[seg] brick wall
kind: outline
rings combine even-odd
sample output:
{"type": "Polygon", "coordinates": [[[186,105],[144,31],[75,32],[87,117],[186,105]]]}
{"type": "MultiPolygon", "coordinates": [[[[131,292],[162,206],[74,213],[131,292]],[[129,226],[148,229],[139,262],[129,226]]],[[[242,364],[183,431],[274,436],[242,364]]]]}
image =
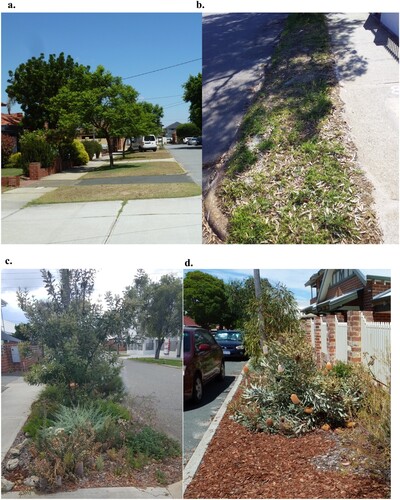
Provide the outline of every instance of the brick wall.
{"type": "MultiPolygon", "coordinates": [[[[366,286],[364,292],[364,301],[363,308],[367,310],[372,310],[373,308],[372,302],[372,298],[381,293],[391,288],[391,282],[389,279],[388,281],[376,280],[372,278],[368,278],[366,286]]],[[[380,319],[376,321],[381,321],[380,319]]]]}
{"type": "Polygon", "coordinates": [[[39,347],[35,346],[31,346],[31,352],[28,356],[24,358],[20,355],[21,361],[15,364],[12,360],[11,347],[19,344],[15,343],[9,342],[11,343],[6,343],[1,346],[1,374],[11,373],[19,371],[26,371],[35,363],[40,359],[40,351],[39,347]]]}
{"type": "Polygon", "coordinates": [[[31,180],[39,180],[42,178],[62,171],[62,163],[61,159],[57,157],[54,161],[52,166],[47,168],[41,167],[40,162],[33,162],[29,164],[29,176],[31,180]]]}
{"type": "Polygon", "coordinates": [[[360,279],[356,276],[352,276],[346,280],[332,286],[328,289],[326,299],[328,299],[348,293],[364,286],[360,279]]]}

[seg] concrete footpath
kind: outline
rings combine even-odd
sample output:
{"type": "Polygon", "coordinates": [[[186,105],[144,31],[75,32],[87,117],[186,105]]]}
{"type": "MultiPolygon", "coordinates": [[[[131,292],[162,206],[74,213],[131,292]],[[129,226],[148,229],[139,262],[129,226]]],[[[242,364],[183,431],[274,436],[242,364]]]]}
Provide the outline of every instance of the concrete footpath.
{"type": "Polygon", "coordinates": [[[42,388],[39,386],[31,386],[24,381],[22,376],[2,376],[1,414],[1,461],[12,445],[18,433],[24,424],[29,414],[31,405],[35,400],[42,388]]]}
{"type": "Polygon", "coordinates": [[[399,154],[399,84],[398,41],[387,32],[373,16],[367,13],[359,14],[328,14],[328,24],[332,47],[336,62],[336,73],[339,81],[341,98],[345,106],[345,118],[350,127],[352,136],[358,152],[357,159],[373,186],[376,209],[384,236],[384,243],[399,244],[399,154]]]}
{"type": "Polygon", "coordinates": [[[120,201],[87,202],[29,206],[23,209],[28,202],[42,195],[47,191],[56,188],[18,188],[2,194],[2,244],[85,244],[89,243],[102,244],[130,243],[135,244],[201,244],[201,197],[130,200],[125,203],[120,201]]]}

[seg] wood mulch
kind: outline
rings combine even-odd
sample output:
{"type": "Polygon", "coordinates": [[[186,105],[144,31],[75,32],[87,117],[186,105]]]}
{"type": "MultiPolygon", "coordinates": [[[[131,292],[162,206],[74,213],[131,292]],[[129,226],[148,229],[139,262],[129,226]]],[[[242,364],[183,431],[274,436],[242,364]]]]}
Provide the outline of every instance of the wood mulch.
{"type": "Polygon", "coordinates": [[[265,498],[390,498],[390,487],[386,482],[373,478],[361,468],[355,468],[342,453],[338,436],[331,431],[327,432],[319,430],[297,438],[290,438],[280,435],[269,435],[262,433],[251,433],[241,425],[233,421],[225,414],[208,448],[201,464],[193,480],[185,491],[184,498],[265,498]]]}

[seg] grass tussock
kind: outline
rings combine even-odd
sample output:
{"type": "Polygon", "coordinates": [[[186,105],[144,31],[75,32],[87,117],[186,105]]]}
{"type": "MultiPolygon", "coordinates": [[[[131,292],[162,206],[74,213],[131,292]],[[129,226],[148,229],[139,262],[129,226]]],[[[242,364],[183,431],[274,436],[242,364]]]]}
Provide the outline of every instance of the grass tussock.
{"type": "Polygon", "coordinates": [[[228,162],[227,174],[219,192],[222,211],[229,217],[229,243],[380,243],[381,235],[371,205],[370,187],[355,163],[355,151],[341,113],[342,104],[339,97],[333,67],[333,58],[329,48],[328,32],[324,14],[290,14],[275,53],[261,92],[246,114],[241,127],[241,137],[228,162]]]}

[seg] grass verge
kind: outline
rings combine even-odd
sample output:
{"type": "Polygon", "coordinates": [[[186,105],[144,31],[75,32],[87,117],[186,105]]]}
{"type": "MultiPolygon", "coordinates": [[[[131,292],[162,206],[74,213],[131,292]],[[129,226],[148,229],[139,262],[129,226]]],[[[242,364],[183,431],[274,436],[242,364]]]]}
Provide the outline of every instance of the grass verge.
{"type": "Polygon", "coordinates": [[[123,161],[127,159],[162,159],[171,158],[172,156],[168,150],[164,149],[159,149],[155,152],[151,151],[137,152],[129,152],[125,154],[125,158],[122,157],[122,155],[118,155],[114,156],[114,161],[123,161]]]}
{"type": "Polygon", "coordinates": [[[324,14],[289,14],[261,92],[246,114],[241,126],[241,138],[228,161],[227,174],[220,188],[219,197],[222,210],[229,219],[229,243],[271,243],[275,244],[322,243],[381,243],[381,233],[372,208],[371,189],[362,172],[353,161],[356,153],[341,113],[342,103],[339,97],[325,18],[324,14]]]}
{"type": "Polygon", "coordinates": [[[18,176],[22,175],[23,173],[23,169],[19,168],[2,168],[1,171],[1,177],[18,176]]]}
{"type": "Polygon", "coordinates": [[[145,199],[175,198],[195,196],[201,194],[201,187],[193,183],[167,183],[165,184],[151,184],[129,185],[120,184],[112,185],[78,186],[64,186],[46,194],[39,198],[30,202],[28,205],[36,205],[62,203],[77,202],[86,202],[103,201],[145,199]]]}
{"type": "Polygon", "coordinates": [[[133,176],[159,176],[177,174],[183,174],[184,172],[183,168],[176,162],[166,161],[159,161],[155,162],[141,164],[139,163],[132,163],[118,164],[118,167],[103,166],[85,175],[82,179],[101,178],[133,176]]]}
{"type": "Polygon", "coordinates": [[[147,363],[161,365],[167,365],[181,368],[182,366],[182,360],[180,359],[169,359],[161,358],[163,359],[147,358],[129,358],[133,361],[135,361],[147,363]]]}

